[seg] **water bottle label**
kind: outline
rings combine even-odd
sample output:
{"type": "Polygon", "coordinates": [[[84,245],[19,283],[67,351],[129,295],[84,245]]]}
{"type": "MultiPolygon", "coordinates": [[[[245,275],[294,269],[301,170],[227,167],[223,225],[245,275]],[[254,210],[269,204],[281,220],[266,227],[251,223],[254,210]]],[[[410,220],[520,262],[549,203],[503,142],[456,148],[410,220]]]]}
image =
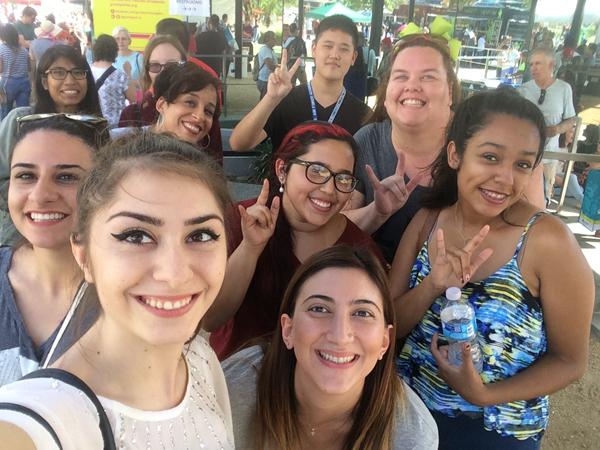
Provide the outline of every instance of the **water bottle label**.
{"type": "Polygon", "coordinates": [[[474,319],[472,320],[464,320],[456,321],[442,322],[443,333],[446,338],[456,341],[465,341],[470,339],[475,336],[475,332],[476,328],[474,319]]]}

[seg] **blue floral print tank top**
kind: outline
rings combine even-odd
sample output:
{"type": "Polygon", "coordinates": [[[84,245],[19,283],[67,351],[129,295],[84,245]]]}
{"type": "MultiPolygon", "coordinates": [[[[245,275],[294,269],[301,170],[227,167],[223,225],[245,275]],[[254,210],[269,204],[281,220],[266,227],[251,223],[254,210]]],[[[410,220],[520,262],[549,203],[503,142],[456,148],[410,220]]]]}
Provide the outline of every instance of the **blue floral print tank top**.
{"type": "MultiPolygon", "coordinates": [[[[508,378],[527,368],[545,353],[547,344],[540,299],[532,295],[526,286],[518,265],[518,256],[530,226],[544,213],[537,213],[528,222],[519,240],[513,258],[487,278],[478,282],[465,284],[461,292],[475,308],[477,325],[483,357],[483,370],[481,375],[484,383],[490,383],[508,378]]],[[[439,375],[436,362],[430,351],[431,338],[435,332],[442,334],[440,315],[443,297],[439,297],[433,303],[420,322],[411,332],[396,362],[398,371],[404,379],[420,396],[428,408],[452,417],[464,414],[483,417],[485,430],[494,430],[505,436],[512,436],[518,439],[541,438],[548,422],[548,396],[484,407],[473,405],[467,402],[445,383],[439,375]]],[[[428,242],[424,243],[411,270],[410,289],[421,283],[431,270],[428,252],[428,242]]]]}

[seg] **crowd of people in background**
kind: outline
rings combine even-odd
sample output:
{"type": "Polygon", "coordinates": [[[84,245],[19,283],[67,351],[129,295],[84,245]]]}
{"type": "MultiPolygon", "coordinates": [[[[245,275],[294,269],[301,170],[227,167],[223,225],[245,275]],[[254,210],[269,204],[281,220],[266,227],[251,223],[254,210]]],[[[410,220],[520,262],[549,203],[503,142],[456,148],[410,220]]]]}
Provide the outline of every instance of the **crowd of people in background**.
{"type": "MultiPolygon", "coordinates": [[[[50,16],[36,23],[36,10],[26,6],[17,22],[0,27],[0,63],[3,97],[0,127],[0,442],[11,448],[77,449],[144,448],[393,450],[540,449],[550,416],[548,396],[582,377],[586,369],[594,293],[594,277],[571,231],[546,209],[561,168],[542,157],[569,144],[577,111],[573,85],[561,79],[548,33],[537,32],[527,63],[531,79],[518,89],[507,86],[463,97],[449,41],[424,31],[406,34],[384,31],[380,60],[350,17],[335,14],[312,24],[309,46],[301,25],[293,22],[281,37],[246,20],[241,45],[249,45],[258,102],[236,125],[228,141],[232,151],[248,151],[270,141],[266,174],[257,198],[232,201],[224,172],[220,117],[233,53],[239,51],[226,15],[213,15],[195,29],[172,16],[159,21],[143,52],[133,51],[130,32],[122,26],[95,37],[56,25],[50,16]],[[448,288],[458,288],[475,313],[470,325],[482,355],[481,369],[474,366],[470,344],[460,343],[461,364],[449,359],[449,338],[444,338],[441,314],[448,288]],[[306,56],[314,59],[314,73],[307,74],[306,56]]],[[[579,54],[585,64],[595,64],[597,47],[589,43],[579,54]]],[[[485,36],[466,33],[478,53],[486,50],[485,36]]],[[[519,58],[507,39],[502,50],[511,67],[519,58]]],[[[598,152],[598,129],[587,128],[589,147],[598,152]]],[[[562,71],[571,64],[563,51],[562,71]]]]}

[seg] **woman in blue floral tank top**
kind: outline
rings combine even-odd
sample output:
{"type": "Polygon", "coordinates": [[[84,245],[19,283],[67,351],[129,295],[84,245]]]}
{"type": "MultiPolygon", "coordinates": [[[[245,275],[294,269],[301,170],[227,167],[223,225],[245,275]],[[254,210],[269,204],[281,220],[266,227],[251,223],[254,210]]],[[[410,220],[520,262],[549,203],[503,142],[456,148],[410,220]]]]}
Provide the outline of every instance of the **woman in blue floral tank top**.
{"type": "MultiPolygon", "coordinates": [[[[391,276],[398,323],[397,337],[407,337],[397,361],[398,371],[431,410],[438,425],[441,449],[538,449],[548,421],[548,395],[563,388],[583,375],[586,367],[594,288],[592,273],[573,235],[560,220],[535,208],[523,195],[534,168],[540,161],[546,136],[544,120],[537,106],[508,90],[473,95],[459,106],[448,131],[446,147],[433,166],[432,188],[423,202],[424,208],[415,217],[404,234],[394,260],[391,276]],[[461,287],[463,296],[475,309],[478,334],[484,360],[481,375],[474,369],[467,344],[463,349],[463,364],[459,367],[449,365],[447,347],[438,336],[441,332],[440,310],[445,289],[451,286],[461,287]]],[[[407,96],[420,95],[416,86],[407,96]]]]}

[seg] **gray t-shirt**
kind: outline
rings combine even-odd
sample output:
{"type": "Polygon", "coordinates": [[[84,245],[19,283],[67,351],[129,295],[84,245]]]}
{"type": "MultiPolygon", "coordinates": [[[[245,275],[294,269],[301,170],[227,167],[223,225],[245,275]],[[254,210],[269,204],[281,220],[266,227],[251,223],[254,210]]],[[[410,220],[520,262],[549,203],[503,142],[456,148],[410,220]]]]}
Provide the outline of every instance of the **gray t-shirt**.
{"type": "MultiPolygon", "coordinates": [[[[254,346],[245,349],[233,355],[222,363],[228,387],[232,410],[234,433],[237,450],[254,449],[254,435],[256,415],[256,384],[263,357],[263,349],[259,346],[254,346]]],[[[402,382],[404,390],[403,399],[398,404],[395,415],[394,450],[433,450],[438,448],[438,431],[434,420],[422,401],[409,386],[402,382]]]]}
{"type": "MultiPolygon", "coordinates": [[[[365,205],[374,200],[374,193],[367,176],[365,165],[369,163],[377,177],[381,180],[395,174],[398,159],[391,138],[392,132],[390,120],[385,121],[368,124],[357,131],[354,136],[359,146],[357,158],[355,175],[358,179],[357,190],[365,195],[365,205]]],[[[404,231],[421,206],[421,198],[424,188],[417,186],[403,207],[395,213],[373,234],[373,238],[381,249],[387,261],[391,264],[397,248],[404,231]]],[[[405,183],[409,183],[409,178],[405,175],[405,183]]]]}
{"type": "MultiPolygon", "coordinates": [[[[518,88],[520,95],[537,105],[544,117],[546,126],[554,126],[559,124],[564,120],[574,117],[576,114],[573,104],[571,86],[567,83],[558,79],[546,89],[546,94],[542,105],[538,103],[541,93],[541,88],[536,84],[535,80],[528,81],[518,88]]],[[[547,138],[544,151],[559,151],[559,135],[551,137],[547,138]]]]}

